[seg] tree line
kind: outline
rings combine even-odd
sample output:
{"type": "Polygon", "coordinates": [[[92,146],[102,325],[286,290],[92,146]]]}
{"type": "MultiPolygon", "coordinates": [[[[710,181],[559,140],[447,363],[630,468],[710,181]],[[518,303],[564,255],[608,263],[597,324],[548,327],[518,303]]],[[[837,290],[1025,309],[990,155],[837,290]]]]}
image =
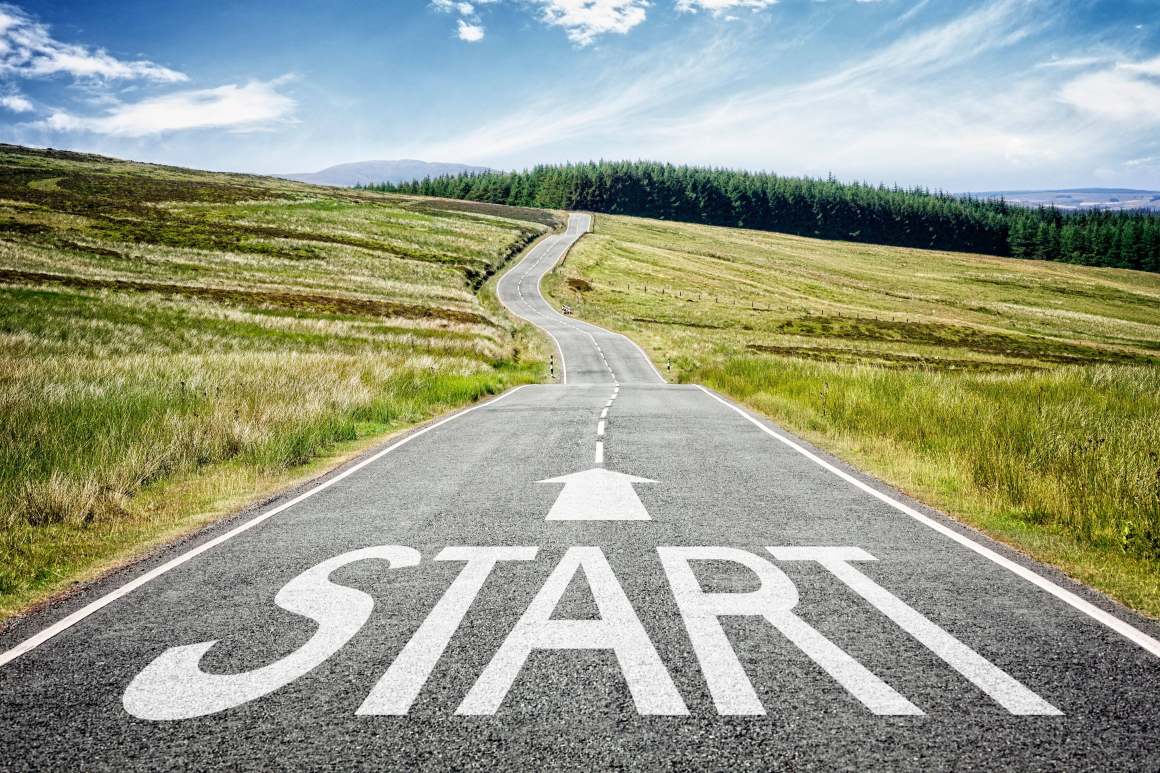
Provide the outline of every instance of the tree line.
{"type": "Polygon", "coordinates": [[[981,199],[925,189],[820,179],[643,162],[600,162],[583,164],[543,165],[521,172],[464,173],[395,184],[383,183],[366,187],[373,190],[442,197],[519,206],[579,210],[712,225],[758,229],[819,238],[908,247],[980,253],[1160,272],[1160,217],[1150,211],[1062,211],[1053,207],[1032,209],[1006,203],[1003,199],[981,199]]]}

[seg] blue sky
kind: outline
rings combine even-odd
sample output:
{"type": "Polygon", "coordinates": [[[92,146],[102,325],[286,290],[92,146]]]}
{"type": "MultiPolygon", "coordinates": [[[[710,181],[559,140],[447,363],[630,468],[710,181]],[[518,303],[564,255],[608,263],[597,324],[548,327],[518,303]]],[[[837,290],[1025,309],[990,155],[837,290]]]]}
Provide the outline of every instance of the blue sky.
{"type": "Polygon", "coordinates": [[[560,0],[356,0],[298,4],[290,1],[100,2],[0,4],[0,141],[80,150],[197,168],[264,173],[313,171],[332,164],[367,159],[414,158],[514,168],[549,162],[636,158],[945,188],[953,191],[1087,186],[1160,188],[1160,2],[1156,0],[560,0]]]}

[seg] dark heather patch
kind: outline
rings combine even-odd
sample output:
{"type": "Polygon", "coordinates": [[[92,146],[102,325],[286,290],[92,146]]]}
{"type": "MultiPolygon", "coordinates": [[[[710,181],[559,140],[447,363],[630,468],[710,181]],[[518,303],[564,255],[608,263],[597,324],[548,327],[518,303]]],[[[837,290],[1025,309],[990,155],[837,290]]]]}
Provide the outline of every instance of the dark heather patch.
{"type": "Polygon", "coordinates": [[[209,299],[217,302],[244,305],[263,305],[295,310],[369,317],[398,317],[412,319],[432,318],[470,324],[492,325],[491,321],[482,315],[451,309],[342,297],[270,292],[225,288],[201,287],[107,279],[97,279],[0,269],[0,282],[9,283],[51,284],[86,289],[105,289],[127,292],[147,292],[209,299]]]}
{"type": "Polygon", "coordinates": [[[662,320],[647,318],[640,318],[634,317],[631,321],[647,323],[671,325],[694,328],[711,329],[727,329],[723,326],[670,320],[662,320]]]}
{"type": "Polygon", "coordinates": [[[1079,364],[1104,363],[1153,365],[1160,364],[1160,359],[1146,355],[1112,349],[1097,348],[1037,337],[1029,337],[989,332],[963,326],[893,320],[852,319],[847,317],[824,317],[809,315],[778,325],[777,332],[788,335],[959,348],[983,354],[1030,359],[1059,364],[1079,364]]]}
{"type": "Polygon", "coordinates": [[[1015,372],[1043,370],[1040,366],[1016,363],[1002,363],[972,360],[962,360],[914,355],[906,355],[868,350],[858,351],[847,349],[819,347],[802,347],[750,344],[746,346],[750,351],[826,362],[856,364],[871,364],[894,369],[918,369],[975,372],[1015,372]]]}
{"type": "Polygon", "coordinates": [[[562,228],[566,222],[552,211],[541,209],[480,202],[420,197],[410,208],[417,211],[430,210],[445,212],[465,212],[537,223],[552,229],[562,228]]]}

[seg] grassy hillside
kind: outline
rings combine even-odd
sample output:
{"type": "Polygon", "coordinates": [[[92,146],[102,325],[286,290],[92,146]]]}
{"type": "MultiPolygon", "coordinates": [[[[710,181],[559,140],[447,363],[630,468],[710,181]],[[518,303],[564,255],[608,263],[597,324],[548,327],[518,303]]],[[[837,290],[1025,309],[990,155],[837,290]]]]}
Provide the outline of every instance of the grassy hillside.
{"type": "Polygon", "coordinates": [[[630,334],[663,369],[671,355],[673,380],[707,384],[764,413],[788,428],[928,502],[1154,616],[1160,613],[1160,276],[1138,272],[824,241],[769,233],[599,215],[595,232],[576,245],[563,267],[545,281],[545,289],[584,318],[630,334]]]}
{"type": "Polygon", "coordinates": [[[505,316],[484,282],[529,243],[563,223],[554,212],[313,187],[269,178],[205,173],[76,154],[0,146],[0,617],[161,539],[195,527],[303,475],[320,455],[348,454],[394,430],[542,375],[547,354],[535,333],[505,316]]]}

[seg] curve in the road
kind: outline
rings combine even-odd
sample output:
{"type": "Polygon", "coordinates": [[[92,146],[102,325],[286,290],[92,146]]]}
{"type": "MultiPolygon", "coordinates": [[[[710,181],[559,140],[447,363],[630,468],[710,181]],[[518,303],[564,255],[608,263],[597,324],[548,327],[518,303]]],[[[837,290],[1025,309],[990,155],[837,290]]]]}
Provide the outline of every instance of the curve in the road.
{"type": "Polygon", "coordinates": [[[497,293],[500,300],[515,314],[545,331],[555,342],[561,358],[561,383],[575,385],[620,384],[624,385],[665,384],[669,382],[636,343],[624,336],[560,314],[545,300],[539,288],[543,277],[552,270],[572,245],[589,230],[592,218],[589,214],[575,213],[570,215],[567,231],[563,234],[546,239],[498,282],[497,293]]]}
{"type": "MultiPolygon", "coordinates": [[[[565,329],[577,332],[587,337],[616,383],[620,383],[600,344],[602,339],[608,347],[616,346],[618,370],[638,375],[643,369],[631,365],[642,357],[662,383],[669,383],[638,345],[626,337],[589,324],[569,319],[555,310],[544,298],[539,288],[543,277],[553,269],[571,245],[591,228],[591,215],[573,212],[570,216],[566,233],[543,243],[500,281],[499,296],[501,300],[512,312],[545,330],[556,342],[563,364],[565,355],[558,336],[565,329]]],[[[705,390],[708,394],[752,421],[771,435],[845,480],[931,528],[948,536],[990,560],[1038,586],[1160,658],[1160,641],[1029,569],[1006,558],[963,535],[936,522],[831,465],[751,417],[742,409],[705,390]]],[[[584,356],[586,348],[580,340],[581,347],[574,347],[572,357],[584,356]]],[[[597,461],[602,461],[602,454],[598,450],[597,461]]],[[[657,383],[651,379],[645,379],[643,383],[657,383]]],[[[590,378],[592,369],[583,372],[590,378]]]]}

